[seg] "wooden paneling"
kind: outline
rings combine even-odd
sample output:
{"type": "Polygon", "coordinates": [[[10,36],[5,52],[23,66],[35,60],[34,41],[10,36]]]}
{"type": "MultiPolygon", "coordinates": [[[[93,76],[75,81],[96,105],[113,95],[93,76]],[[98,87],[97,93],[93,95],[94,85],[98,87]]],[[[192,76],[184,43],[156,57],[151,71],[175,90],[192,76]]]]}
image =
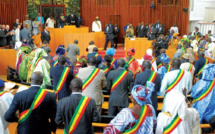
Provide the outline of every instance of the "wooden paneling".
{"type": "Polygon", "coordinates": [[[6,75],[7,73],[7,71],[6,70],[8,65],[14,68],[16,68],[16,50],[12,49],[0,49],[0,58],[1,56],[0,61],[0,75],[6,75]]]}
{"type": "Polygon", "coordinates": [[[136,27],[138,23],[142,21],[146,24],[147,23],[156,23],[158,19],[159,21],[160,19],[161,23],[165,25],[166,32],[168,32],[169,28],[175,23],[177,23],[181,35],[186,34],[187,34],[188,25],[189,19],[189,12],[183,12],[183,8],[188,8],[189,6],[189,0],[115,0],[115,4],[112,4],[111,0],[105,0],[105,4],[100,2],[104,0],[81,0],[81,10],[83,18],[83,24],[90,27],[90,31],[92,27],[92,22],[94,21],[96,16],[99,16],[100,20],[102,24],[102,29],[104,29],[106,23],[108,23],[110,19],[111,21],[111,16],[116,15],[118,15],[120,19],[120,30],[121,28],[120,36],[121,40],[123,38],[124,32],[123,28],[128,22],[132,23],[134,27],[136,27]],[[150,1],[153,1],[155,4],[155,9],[150,8],[150,1]]]}
{"type": "Polygon", "coordinates": [[[11,26],[11,30],[14,22],[15,24],[15,20],[16,18],[20,19],[20,23],[21,21],[22,23],[25,18],[26,13],[27,15],[27,0],[0,0],[0,11],[1,15],[0,20],[0,24],[6,24],[4,25],[8,24],[11,26]]]}

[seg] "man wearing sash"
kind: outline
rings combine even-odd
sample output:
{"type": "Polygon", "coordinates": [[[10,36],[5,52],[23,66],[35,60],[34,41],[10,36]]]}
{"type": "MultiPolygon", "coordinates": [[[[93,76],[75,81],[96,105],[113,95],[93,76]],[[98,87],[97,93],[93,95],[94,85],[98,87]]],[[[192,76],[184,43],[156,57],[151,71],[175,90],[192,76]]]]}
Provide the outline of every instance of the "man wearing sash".
{"type": "Polygon", "coordinates": [[[133,87],[133,81],[134,81],[131,73],[126,71],[124,68],[124,67],[126,63],[124,59],[118,59],[118,69],[110,72],[108,75],[107,80],[107,85],[106,89],[111,92],[110,93],[109,103],[108,110],[108,115],[112,116],[116,116],[123,108],[128,107],[129,103],[128,97],[128,93],[133,87]]]}
{"type": "Polygon", "coordinates": [[[146,60],[147,61],[144,61],[142,65],[143,71],[142,73],[137,74],[136,78],[135,79],[134,85],[144,85],[142,86],[146,85],[147,81],[149,81],[155,84],[155,87],[153,91],[152,92],[151,100],[152,102],[152,106],[154,107],[156,114],[157,112],[157,106],[158,108],[157,101],[157,92],[159,92],[161,84],[161,82],[160,75],[153,71],[151,71],[152,63],[151,65],[150,61],[146,60]]]}
{"type": "Polygon", "coordinates": [[[59,55],[58,62],[58,66],[54,67],[52,67],[50,72],[50,76],[53,80],[53,84],[56,94],[58,94],[58,100],[59,100],[65,97],[70,96],[71,92],[70,88],[69,87],[70,81],[74,78],[73,71],[73,70],[65,66],[66,62],[66,57],[62,55],[60,57],[59,55]]]}
{"type": "Polygon", "coordinates": [[[205,57],[204,52],[200,51],[199,53],[198,51],[198,59],[195,64],[195,71],[194,75],[198,77],[200,80],[202,76],[202,74],[201,74],[203,67],[204,69],[204,66],[208,64],[208,60],[204,57],[204,55],[205,57]]]}
{"type": "Polygon", "coordinates": [[[160,76],[161,80],[162,80],[166,73],[172,71],[172,68],[170,64],[169,66],[170,61],[169,57],[165,54],[162,54],[160,58],[162,64],[158,66],[158,72],[157,72],[160,76]]]}
{"type": "Polygon", "coordinates": [[[99,114],[101,114],[102,107],[102,103],[104,102],[103,94],[101,89],[106,87],[106,80],[105,76],[104,71],[101,70],[95,67],[97,62],[96,58],[95,56],[91,56],[88,60],[89,64],[89,66],[85,68],[80,68],[79,72],[78,73],[78,78],[80,78],[83,82],[83,90],[82,95],[89,97],[95,100],[97,109],[99,114]]]}
{"type": "MultiPolygon", "coordinates": [[[[163,96],[169,92],[171,92],[173,90],[177,90],[182,93],[183,93],[183,89],[185,88],[187,89],[187,93],[190,92],[192,86],[191,83],[191,74],[189,72],[185,71],[184,71],[180,69],[181,61],[180,59],[173,59],[172,63],[171,65],[173,70],[165,74],[165,75],[162,81],[160,92],[162,96],[163,96]]],[[[165,104],[165,101],[164,102],[165,104]]]]}
{"type": "Polygon", "coordinates": [[[192,88],[191,97],[194,98],[193,104],[192,107],[196,108],[200,115],[200,123],[208,123],[211,117],[212,118],[215,114],[215,109],[214,111],[215,105],[214,97],[215,95],[215,78],[214,80],[215,72],[215,65],[213,64],[207,64],[204,68],[202,72],[202,77],[192,88]]]}
{"type": "Polygon", "coordinates": [[[28,89],[21,92],[15,94],[13,101],[9,108],[5,114],[5,120],[9,122],[18,122],[18,126],[17,128],[18,134],[51,134],[51,132],[55,133],[56,131],[55,117],[56,115],[56,97],[54,93],[49,92],[44,89],[41,88],[41,87],[43,80],[43,76],[41,72],[35,72],[32,74],[31,81],[31,87],[28,89]],[[19,111],[19,116],[17,116],[17,111],[19,111]]]}
{"type": "Polygon", "coordinates": [[[33,22],[32,20],[32,28],[33,26],[32,34],[35,35],[39,34],[40,33],[39,28],[39,27],[41,24],[38,20],[36,16],[33,22]]]}
{"type": "Polygon", "coordinates": [[[104,134],[122,134],[120,133],[129,134],[153,134],[153,131],[156,126],[156,114],[153,107],[152,108],[150,97],[151,97],[151,93],[154,87],[154,84],[150,82],[147,83],[147,88],[143,86],[139,85],[134,86],[131,92],[131,100],[133,104],[133,107],[129,108],[125,108],[112,120],[111,121],[107,126],[104,131],[104,134]]]}
{"type": "Polygon", "coordinates": [[[93,20],[92,27],[92,31],[95,32],[101,32],[102,30],[102,26],[100,20],[99,22],[99,18],[100,17],[96,16],[96,20],[94,22],[93,20]]]}
{"type": "Polygon", "coordinates": [[[156,134],[200,134],[201,130],[200,132],[199,113],[193,108],[188,108],[185,99],[186,99],[185,96],[178,91],[174,90],[166,95],[165,97],[166,101],[166,105],[167,103],[165,110],[158,114],[157,123],[156,134]]]}
{"type": "Polygon", "coordinates": [[[72,94],[64,99],[63,99],[58,102],[57,111],[55,122],[58,124],[56,125],[62,125],[64,122],[64,134],[92,134],[94,133],[92,125],[92,122],[98,122],[100,121],[100,117],[97,111],[96,106],[95,100],[85,96],[82,96],[82,88],[83,84],[81,79],[77,78],[76,78],[71,81],[70,88],[72,90],[72,94]]]}
{"type": "Polygon", "coordinates": [[[98,49],[99,48],[95,47],[94,46],[93,51],[92,53],[88,53],[87,57],[88,59],[92,56],[95,56],[97,60],[97,62],[96,67],[100,66],[98,65],[101,64],[102,60],[102,56],[98,54],[98,49]]]}
{"type": "Polygon", "coordinates": [[[177,46],[177,51],[174,53],[173,58],[182,58],[183,57],[183,53],[182,46],[183,45],[179,44],[177,46]]]}
{"type": "Polygon", "coordinates": [[[60,28],[64,28],[64,27],[66,23],[66,18],[63,13],[61,13],[58,21],[59,22],[59,26],[60,28]]]}

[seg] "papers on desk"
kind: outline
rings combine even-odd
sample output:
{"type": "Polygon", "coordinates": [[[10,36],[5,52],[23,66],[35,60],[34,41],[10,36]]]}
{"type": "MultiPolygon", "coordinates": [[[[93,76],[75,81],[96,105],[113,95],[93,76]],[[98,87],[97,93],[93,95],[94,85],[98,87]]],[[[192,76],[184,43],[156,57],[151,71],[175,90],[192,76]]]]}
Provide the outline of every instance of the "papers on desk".
{"type": "Polygon", "coordinates": [[[136,40],[136,38],[129,38],[129,40],[133,40],[132,41],[136,40]]]}
{"type": "Polygon", "coordinates": [[[8,91],[13,88],[14,88],[16,84],[14,83],[8,82],[3,83],[5,84],[5,86],[4,91],[8,91]]]}

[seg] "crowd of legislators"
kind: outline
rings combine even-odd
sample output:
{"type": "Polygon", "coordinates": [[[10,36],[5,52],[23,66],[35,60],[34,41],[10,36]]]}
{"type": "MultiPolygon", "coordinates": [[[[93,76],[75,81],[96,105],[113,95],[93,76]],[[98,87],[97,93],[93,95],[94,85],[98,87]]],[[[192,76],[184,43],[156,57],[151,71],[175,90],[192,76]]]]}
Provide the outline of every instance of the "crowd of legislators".
{"type": "MultiPolygon", "coordinates": [[[[112,48],[107,49],[104,58],[98,54],[98,49],[92,40],[87,49],[88,55],[83,55],[77,58],[80,54],[80,49],[86,49],[78,47],[78,39],[66,47],[62,44],[57,48],[54,56],[50,55],[49,41],[51,40],[47,25],[41,36],[43,44],[42,48],[30,47],[26,39],[17,49],[16,69],[9,69],[8,76],[15,74],[21,82],[30,83],[31,87],[27,88],[23,87],[19,88],[17,93],[13,96],[8,88],[8,84],[0,80],[0,133],[8,133],[7,127],[9,122],[18,122],[17,132],[24,134],[39,134],[56,133],[57,126],[64,125],[65,133],[93,133],[92,122],[100,122],[104,100],[102,90],[107,91],[110,95],[108,106],[108,115],[114,117],[104,130],[104,133],[154,133],[159,134],[166,133],[179,134],[177,133],[190,134],[201,134],[200,124],[209,123],[213,127],[209,130],[202,130],[205,132],[213,131],[215,119],[215,103],[213,97],[215,94],[215,83],[214,79],[215,75],[215,64],[209,63],[207,57],[214,58],[215,51],[213,34],[209,30],[207,35],[202,35],[196,26],[195,31],[183,36],[179,41],[179,34],[176,25],[170,28],[170,34],[164,37],[163,30],[163,25],[159,22],[155,25],[150,25],[148,33],[143,30],[145,26],[141,24],[136,29],[137,36],[142,37],[148,37],[148,39],[156,40],[153,44],[153,49],[148,49],[142,59],[134,59],[136,48],[129,48],[126,56],[117,60],[114,57],[116,50],[112,44],[112,48]],[[163,108],[159,114],[157,110],[158,104],[157,96],[164,96],[163,108]],[[171,60],[166,52],[167,49],[177,50],[171,60]],[[133,105],[129,109],[129,93],[131,93],[130,98],[133,105]],[[50,87],[54,89],[54,93],[44,90],[50,87]],[[162,33],[156,34],[157,30],[162,33]],[[188,101],[187,95],[191,96],[188,101]]],[[[130,24],[124,28],[129,37],[134,37],[129,35],[134,33],[134,27],[130,24]]],[[[107,35],[107,41],[112,39],[110,31],[114,31],[108,23],[105,30],[107,35]]],[[[17,39],[16,33],[10,32],[5,36],[15,36],[17,39]]],[[[21,25],[17,20],[15,24],[16,28],[20,29],[21,25]]],[[[92,26],[98,26],[98,17],[92,26]]],[[[28,25],[24,25],[24,30],[28,30],[28,25]]],[[[3,26],[1,26],[1,33],[3,30],[3,26]]],[[[70,23],[75,23],[72,19],[70,23]]]]}

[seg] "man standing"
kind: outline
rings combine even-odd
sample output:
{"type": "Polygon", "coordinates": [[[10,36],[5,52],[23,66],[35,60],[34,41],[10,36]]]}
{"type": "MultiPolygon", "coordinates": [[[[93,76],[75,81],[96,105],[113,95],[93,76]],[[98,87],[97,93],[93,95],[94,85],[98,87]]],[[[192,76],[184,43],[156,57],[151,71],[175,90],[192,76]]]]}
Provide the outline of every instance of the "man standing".
{"type": "Polygon", "coordinates": [[[102,30],[102,26],[100,20],[99,22],[99,17],[97,16],[96,15],[96,19],[97,20],[93,21],[92,26],[92,32],[101,32],[102,30]]]}
{"type": "Polygon", "coordinates": [[[6,113],[4,117],[6,121],[11,122],[17,122],[18,120],[18,125],[17,130],[19,134],[51,134],[51,132],[55,133],[56,131],[56,125],[54,121],[56,114],[56,97],[54,93],[51,93],[41,88],[41,87],[43,80],[43,76],[41,72],[34,72],[31,77],[31,86],[29,89],[15,94],[13,101],[6,113]],[[19,111],[19,118],[17,115],[17,111],[19,111]]]}
{"type": "Polygon", "coordinates": [[[114,37],[112,28],[107,24],[106,25],[104,33],[106,34],[106,40],[104,50],[106,50],[109,40],[111,42],[111,46],[113,49],[114,45],[114,37]]]}
{"type": "Polygon", "coordinates": [[[50,34],[48,30],[48,28],[49,27],[45,26],[44,30],[41,34],[41,40],[42,42],[46,40],[48,43],[49,43],[51,39],[50,34]]]}
{"type": "Polygon", "coordinates": [[[12,25],[17,27],[18,25],[22,25],[22,23],[19,23],[19,20],[20,19],[16,18],[15,23],[12,25]]]}
{"type": "Polygon", "coordinates": [[[114,30],[114,26],[111,22],[110,20],[108,25],[112,30],[113,32],[114,30]]]}
{"type": "Polygon", "coordinates": [[[116,44],[115,47],[116,48],[117,48],[118,40],[120,32],[120,28],[117,27],[117,24],[115,24],[114,31],[113,32],[114,36],[114,40],[116,44]]]}
{"type": "Polygon", "coordinates": [[[100,116],[102,108],[102,104],[104,101],[103,94],[101,89],[106,87],[106,80],[105,75],[103,71],[95,67],[97,62],[96,58],[95,56],[91,56],[88,60],[89,64],[89,66],[85,68],[80,68],[79,72],[78,73],[78,78],[80,78],[83,82],[82,96],[83,95],[89,97],[95,100],[97,109],[100,116]]]}
{"type": "Polygon", "coordinates": [[[177,46],[177,51],[174,53],[173,58],[177,58],[182,59],[184,53],[182,49],[181,50],[182,46],[183,45],[179,44],[177,46]]]}
{"type": "Polygon", "coordinates": [[[153,71],[151,71],[151,69],[152,65],[150,61],[146,60],[144,60],[142,65],[143,71],[142,73],[137,74],[135,79],[134,86],[137,85],[141,85],[145,86],[146,85],[148,81],[153,83],[155,84],[154,91],[152,93],[151,98],[152,104],[156,113],[158,105],[157,102],[157,92],[159,92],[161,84],[161,82],[160,75],[153,71]]]}
{"type": "Polygon", "coordinates": [[[137,23],[139,24],[136,26],[136,37],[140,37],[137,35],[139,35],[139,31],[140,29],[141,23],[137,23]]]}
{"type": "Polygon", "coordinates": [[[59,23],[59,27],[62,28],[66,25],[66,18],[63,13],[60,14],[59,23]]]}
{"type": "Polygon", "coordinates": [[[165,30],[163,26],[161,25],[163,24],[160,24],[158,29],[157,30],[157,37],[162,34],[165,34],[165,30]]]}
{"type": "Polygon", "coordinates": [[[173,24],[175,25],[171,27],[169,31],[172,32],[170,31],[174,31],[174,33],[179,33],[178,27],[177,27],[176,23],[173,24]]]}
{"type": "Polygon", "coordinates": [[[146,36],[146,33],[147,29],[145,27],[143,22],[141,22],[141,24],[139,28],[138,35],[138,37],[142,38],[146,36]]]}
{"type": "Polygon", "coordinates": [[[71,92],[71,90],[69,88],[69,84],[71,80],[72,80],[74,76],[73,75],[73,70],[67,67],[65,67],[66,61],[66,57],[62,55],[60,57],[59,55],[58,62],[58,66],[54,67],[52,67],[50,72],[50,76],[53,80],[53,84],[56,94],[58,94],[58,100],[61,100],[62,98],[70,96],[71,92]]]}
{"type": "Polygon", "coordinates": [[[6,39],[6,43],[7,45],[11,45],[11,48],[15,48],[13,47],[12,36],[13,38],[13,34],[14,33],[10,32],[10,26],[8,25],[6,25],[6,29],[4,31],[5,35],[9,34],[7,33],[12,33],[8,35],[6,39]]]}
{"type": "Polygon", "coordinates": [[[76,20],[77,20],[75,15],[72,10],[71,13],[67,18],[67,21],[69,25],[75,25],[76,24],[76,20]]]}
{"type": "Polygon", "coordinates": [[[92,122],[99,122],[100,120],[100,116],[97,111],[96,106],[95,100],[93,99],[82,95],[82,88],[83,84],[81,80],[82,79],[76,78],[72,80],[70,84],[70,89],[72,90],[72,94],[64,99],[59,101],[58,104],[57,108],[57,112],[55,122],[56,120],[57,125],[61,125],[64,124],[64,129],[67,134],[72,134],[70,133],[77,134],[90,134],[94,133],[93,127],[92,126],[92,122]]]}
{"type": "Polygon", "coordinates": [[[83,25],[83,22],[80,12],[77,18],[76,27],[79,28],[80,28],[81,25],[83,25]]]}
{"type": "Polygon", "coordinates": [[[55,19],[54,19],[53,15],[50,15],[49,19],[48,17],[45,24],[45,25],[49,27],[50,28],[54,28],[54,27],[56,23],[55,19]]]}
{"type": "Polygon", "coordinates": [[[198,27],[195,27],[195,29],[192,34],[193,35],[194,35],[197,41],[199,40],[198,35],[201,36],[202,34],[200,32],[198,27]]]}
{"type": "Polygon", "coordinates": [[[5,34],[5,33],[2,29],[2,25],[0,25],[0,47],[7,45],[7,40],[6,40],[8,36],[9,35],[13,33],[8,32],[10,33],[5,34]]]}
{"type": "Polygon", "coordinates": [[[196,76],[196,74],[198,78],[201,79],[202,77],[202,71],[204,67],[204,66],[208,64],[208,60],[204,57],[204,55],[205,57],[204,52],[200,51],[199,53],[198,51],[198,60],[196,62],[195,67],[195,71],[194,75],[196,76]]]}
{"type": "Polygon", "coordinates": [[[149,28],[148,29],[148,40],[154,40],[155,39],[156,29],[155,27],[154,29],[154,24],[151,24],[149,28]]]}
{"type": "Polygon", "coordinates": [[[74,67],[76,66],[76,62],[77,60],[76,55],[78,55],[79,57],[80,53],[80,47],[78,45],[78,40],[75,40],[73,44],[69,44],[66,49],[67,53],[67,58],[68,56],[71,60],[72,58],[72,60],[74,67]]]}
{"type": "Polygon", "coordinates": [[[126,35],[127,28],[129,28],[130,23],[128,21],[128,24],[124,26],[124,32],[126,35]]]}
{"type": "Polygon", "coordinates": [[[33,36],[34,35],[38,35],[40,32],[39,28],[41,25],[40,20],[39,22],[37,17],[35,17],[34,21],[32,23],[33,30],[32,31],[33,36]]]}
{"type": "Polygon", "coordinates": [[[38,12],[37,21],[39,21],[39,25],[40,24],[43,26],[45,22],[43,17],[40,12],[39,14],[38,12]]]}
{"type": "Polygon", "coordinates": [[[28,25],[26,24],[25,24],[23,29],[22,29],[20,33],[20,37],[22,42],[26,39],[27,40],[27,44],[30,44],[28,42],[30,41],[31,37],[31,35],[28,29],[28,25]]]}
{"type": "Polygon", "coordinates": [[[97,60],[97,62],[96,66],[97,68],[102,61],[102,56],[98,54],[98,49],[99,48],[95,47],[94,46],[93,51],[92,53],[88,53],[87,57],[88,59],[92,56],[95,56],[97,60]]]}
{"type": "Polygon", "coordinates": [[[23,25],[28,25],[28,27],[27,28],[30,33],[31,33],[32,29],[32,23],[30,19],[29,21],[29,15],[25,15],[26,20],[24,22],[23,20],[23,25]]]}
{"type": "Polygon", "coordinates": [[[109,116],[116,116],[123,108],[128,107],[129,103],[128,97],[128,93],[133,87],[133,81],[134,81],[131,73],[126,71],[124,68],[126,61],[123,59],[119,59],[118,62],[118,69],[110,72],[108,75],[107,80],[107,85],[106,89],[111,92],[110,93],[108,113],[109,116]]]}

